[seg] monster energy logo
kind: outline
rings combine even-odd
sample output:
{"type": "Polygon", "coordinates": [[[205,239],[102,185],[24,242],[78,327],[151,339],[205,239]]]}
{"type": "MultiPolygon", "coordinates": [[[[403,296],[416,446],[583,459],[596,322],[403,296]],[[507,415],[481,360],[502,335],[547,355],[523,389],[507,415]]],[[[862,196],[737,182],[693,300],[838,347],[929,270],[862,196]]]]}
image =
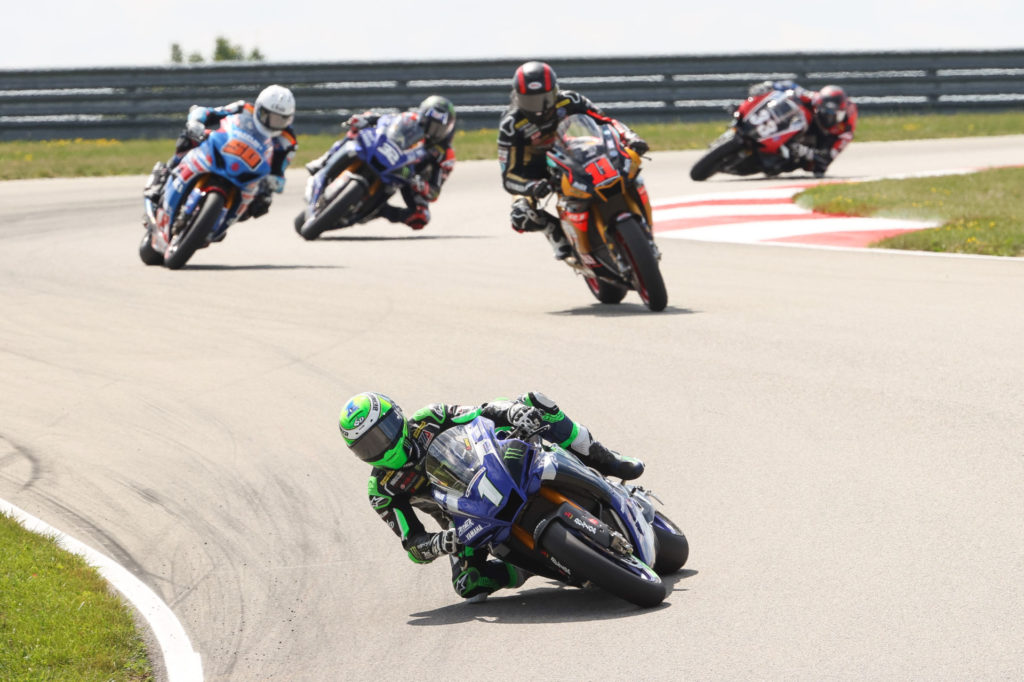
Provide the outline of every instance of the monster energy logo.
{"type": "Polygon", "coordinates": [[[525,448],[518,444],[512,444],[505,450],[504,459],[521,460],[525,454],[525,448]]]}

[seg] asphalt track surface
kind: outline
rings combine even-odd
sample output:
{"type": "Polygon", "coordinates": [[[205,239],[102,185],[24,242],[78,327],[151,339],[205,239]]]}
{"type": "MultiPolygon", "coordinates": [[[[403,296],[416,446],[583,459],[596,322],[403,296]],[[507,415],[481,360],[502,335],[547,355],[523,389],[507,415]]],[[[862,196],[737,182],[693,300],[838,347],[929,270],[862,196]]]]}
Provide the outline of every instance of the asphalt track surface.
{"type": "MultiPolygon", "coordinates": [[[[567,267],[553,261],[544,237],[511,232],[494,162],[471,162],[457,167],[426,231],[375,223],[304,242],[291,230],[304,176],[297,171],[267,218],[234,226],[225,241],[197,253],[184,271],[146,267],[137,259],[141,177],[0,183],[0,496],[120,562],[160,595],[183,623],[209,680],[299,680],[476,677],[495,679],[1020,679],[1024,671],[1024,359],[1024,261],[661,240],[670,307],[653,315],[632,294],[619,306],[600,306],[567,267]],[[366,466],[347,453],[337,432],[336,415],[348,395],[366,389],[385,391],[410,410],[434,401],[473,403],[530,389],[544,390],[607,444],[648,462],[644,479],[690,538],[691,556],[663,606],[643,611],[597,591],[564,588],[540,578],[479,605],[460,603],[450,586],[447,562],[414,566],[366,502],[366,466]]],[[[855,144],[833,165],[836,178],[1021,163],[1024,136],[939,142],[855,144]]],[[[691,184],[687,172],[698,153],[656,153],[645,171],[653,199],[773,184],[770,180],[721,179],[691,184]]]]}

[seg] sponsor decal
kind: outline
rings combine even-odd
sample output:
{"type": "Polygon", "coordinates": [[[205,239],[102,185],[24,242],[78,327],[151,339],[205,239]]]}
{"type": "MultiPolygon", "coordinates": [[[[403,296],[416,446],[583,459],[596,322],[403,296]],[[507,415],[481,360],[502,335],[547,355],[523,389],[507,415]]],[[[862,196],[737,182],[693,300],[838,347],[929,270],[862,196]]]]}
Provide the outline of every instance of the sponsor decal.
{"type": "Polygon", "coordinates": [[[561,571],[568,576],[572,576],[572,571],[561,563],[553,556],[549,555],[549,558],[552,564],[561,571]]]}
{"type": "Polygon", "coordinates": [[[369,499],[371,504],[375,509],[383,507],[388,505],[390,501],[390,498],[383,496],[373,496],[369,499]]]}
{"type": "Polygon", "coordinates": [[[581,528],[591,534],[595,535],[597,531],[596,527],[589,525],[587,521],[578,517],[573,518],[573,522],[576,526],[581,528]]]}

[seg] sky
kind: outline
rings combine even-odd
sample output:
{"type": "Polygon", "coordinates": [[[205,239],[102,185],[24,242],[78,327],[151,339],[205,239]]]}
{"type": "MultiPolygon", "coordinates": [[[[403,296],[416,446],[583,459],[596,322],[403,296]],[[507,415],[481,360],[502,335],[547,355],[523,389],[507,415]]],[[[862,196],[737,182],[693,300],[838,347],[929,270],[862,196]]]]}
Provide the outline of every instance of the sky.
{"type": "Polygon", "coordinates": [[[581,1],[393,0],[378,3],[313,0],[292,3],[257,0],[230,3],[130,0],[39,0],[11,3],[5,10],[5,35],[0,44],[0,70],[60,67],[157,66],[170,63],[171,45],[177,42],[187,54],[199,51],[208,61],[218,35],[248,52],[257,47],[268,62],[318,62],[630,56],[810,51],[890,51],[950,49],[1024,49],[1024,0],[866,0],[847,2],[780,2],[776,0],[743,0],[688,2],[684,0],[581,1]]]}

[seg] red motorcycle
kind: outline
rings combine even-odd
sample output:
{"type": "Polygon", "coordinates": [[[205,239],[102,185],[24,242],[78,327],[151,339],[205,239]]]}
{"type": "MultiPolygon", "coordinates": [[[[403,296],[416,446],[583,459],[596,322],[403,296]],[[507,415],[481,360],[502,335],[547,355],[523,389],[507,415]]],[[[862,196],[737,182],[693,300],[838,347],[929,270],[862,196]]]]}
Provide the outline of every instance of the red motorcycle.
{"type": "Polygon", "coordinates": [[[769,176],[798,169],[800,164],[791,156],[787,143],[801,138],[809,131],[812,114],[794,98],[791,91],[772,90],[749,97],[733,111],[734,122],[727,131],[711,144],[709,151],[695,163],[690,173],[692,180],[703,181],[718,172],[744,176],[762,172],[769,176]]]}

